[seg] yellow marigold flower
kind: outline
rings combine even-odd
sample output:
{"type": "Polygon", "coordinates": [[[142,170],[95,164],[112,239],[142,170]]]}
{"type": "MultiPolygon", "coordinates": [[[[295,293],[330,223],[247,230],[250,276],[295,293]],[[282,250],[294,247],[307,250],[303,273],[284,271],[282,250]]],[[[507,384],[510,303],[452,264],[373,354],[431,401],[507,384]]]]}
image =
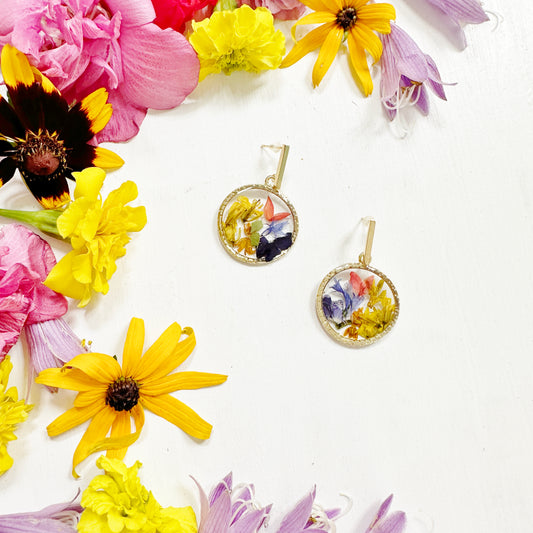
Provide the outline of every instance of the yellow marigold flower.
{"type": "Polygon", "coordinates": [[[73,248],[50,272],[44,284],[55,291],[80,300],[79,307],[87,305],[94,291],[106,294],[109,288],[108,281],[116,270],[116,259],[126,254],[125,246],[130,240],[128,232],[140,231],[146,225],[146,212],[144,207],[132,207],[125,205],[137,197],[138,191],[134,182],[128,181],[109,194],[106,200],[102,201],[100,193],[105,177],[105,172],[99,168],[92,167],[73,174],[77,180],[74,195],[75,199],[57,220],[57,228],[62,238],[69,239],[73,248]]]}
{"type": "Polygon", "coordinates": [[[282,32],[274,29],[272,13],[267,9],[260,7],[255,10],[246,5],[234,10],[214,12],[210,18],[192,24],[194,31],[188,39],[197,53],[200,61],[200,70],[199,81],[203,80],[208,74],[223,72],[228,75],[237,70],[243,70],[256,73],[262,70],[278,68],[285,52],[285,39],[282,32]]]}
{"type": "Polygon", "coordinates": [[[370,53],[376,63],[382,55],[383,47],[381,41],[374,32],[385,34],[390,33],[390,20],[395,18],[395,10],[392,5],[383,3],[369,4],[369,0],[301,0],[305,5],[316,11],[303,17],[293,27],[293,37],[296,26],[310,24],[323,24],[307,34],[295,44],[280,66],[282,68],[291,66],[311,51],[321,47],[312,75],[313,86],[318,86],[332,63],[343,41],[347,39],[350,57],[354,75],[366,96],[372,93],[373,87],[366,56],[366,50],[370,53]]]}
{"type": "Polygon", "coordinates": [[[174,391],[196,389],[221,384],[228,378],[224,375],[198,372],[181,372],[169,374],[188,358],[195,346],[195,337],[192,328],[182,328],[176,323],[171,324],[151,347],[142,355],[144,340],[144,321],[134,317],[130,323],[124,347],[122,368],[114,357],[100,353],[84,353],[73,358],[61,368],[52,368],[41,371],[35,382],[50,386],[78,391],[73,407],[60,416],[47,427],[48,435],[53,437],[92,419],[74,453],[73,460],[73,476],[78,477],[74,468],[89,455],[105,449],[109,457],[123,459],[128,446],[137,440],[144,424],[144,407],[171,422],[193,437],[200,439],[208,439],[213,427],[187,406],[169,394],[174,391]],[[131,433],[131,417],[135,421],[136,433],[131,433]],[[183,334],[187,337],[180,341],[183,334]],[[106,437],[110,430],[110,438],[106,437]]]}
{"type": "Polygon", "coordinates": [[[13,366],[8,355],[0,364],[0,475],[4,474],[13,464],[13,460],[7,452],[7,443],[17,438],[14,432],[17,425],[27,419],[29,411],[34,407],[31,405],[27,405],[24,400],[18,400],[18,392],[16,387],[7,388],[8,379],[13,366]]]}
{"type": "Polygon", "coordinates": [[[132,467],[128,467],[120,460],[107,458],[102,456],[96,462],[97,466],[105,471],[105,474],[96,476],[83,493],[81,503],[84,508],[78,527],[78,533],[117,533],[121,532],[162,533],[197,533],[197,527],[195,513],[191,507],[176,508],[174,507],[162,508],[153,495],[142,485],[138,476],[138,468],[143,465],[137,461],[132,467]]]}

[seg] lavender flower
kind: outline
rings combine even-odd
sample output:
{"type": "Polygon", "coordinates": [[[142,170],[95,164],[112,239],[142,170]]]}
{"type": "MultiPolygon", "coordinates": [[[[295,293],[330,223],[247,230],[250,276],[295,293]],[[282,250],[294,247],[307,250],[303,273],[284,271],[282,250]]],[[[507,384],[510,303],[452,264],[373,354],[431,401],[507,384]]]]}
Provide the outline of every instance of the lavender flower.
{"type": "Polygon", "coordinates": [[[208,499],[200,484],[195,480],[200,492],[201,512],[198,533],[256,533],[265,522],[272,506],[260,507],[255,500],[255,490],[252,484],[232,487],[232,474],[230,473],[213,488],[208,499]]]}
{"type": "Polygon", "coordinates": [[[431,57],[423,53],[417,45],[405,31],[395,24],[391,22],[391,34],[379,35],[383,43],[381,89],[381,101],[390,120],[394,119],[400,109],[413,104],[426,116],[429,111],[429,103],[426,85],[440,98],[446,100],[442,82],[436,65],[431,57]]]}
{"type": "Polygon", "coordinates": [[[71,501],[71,502],[52,505],[45,508],[40,511],[0,516],[0,531],[3,533],[75,533],[77,530],[77,525],[80,515],[83,509],[80,505],[71,501]]]}
{"type": "MultiPolygon", "coordinates": [[[[63,319],[59,319],[49,320],[32,324],[26,324],[23,330],[30,355],[31,374],[29,377],[30,383],[37,374],[48,368],[60,367],[75,356],[88,351],[87,347],[82,342],[63,319]]],[[[57,392],[57,389],[49,388],[53,392],[57,392]]]]}
{"type": "Polygon", "coordinates": [[[403,533],[406,523],[406,516],[404,512],[400,511],[393,512],[388,516],[386,516],[392,503],[393,495],[391,494],[381,505],[379,508],[375,518],[367,529],[365,533],[403,533]]]}
{"type": "Polygon", "coordinates": [[[446,15],[446,17],[460,30],[463,45],[465,45],[465,37],[462,29],[462,25],[467,24],[478,24],[489,20],[487,15],[481,6],[479,0],[425,0],[434,6],[446,15]]]}
{"type": "Polygon", "coordinates": [[[333,522],[341,513],[340,509],[325,510],[313,503],[317,492],[315,486],[310,493],[309,493],[301,500],[297,504],[283,519],[277,533],[326,533],[330,532],[334,533],[336,529],[333,522]]]}

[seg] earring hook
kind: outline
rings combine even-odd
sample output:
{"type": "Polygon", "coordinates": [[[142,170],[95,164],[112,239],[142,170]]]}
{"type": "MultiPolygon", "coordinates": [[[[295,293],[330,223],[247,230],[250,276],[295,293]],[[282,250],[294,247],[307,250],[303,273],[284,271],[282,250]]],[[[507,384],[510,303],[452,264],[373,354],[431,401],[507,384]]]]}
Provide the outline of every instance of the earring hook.
{"type": "Polygon", "coordinates": [[[359,255],[359,262],[365,267],[369,265],[371,261],[371,253],[374,236],[376,223],[372,217],[367,217],[362,219],[364,221],[368,221],[369,225],[367,235],[366,243],[365,247],[365,251],[359,255]]]}
{"type": "Polygon", "coordinates": [[[284,144],[280,145],[262,145],[261,148],[268,148],[281,151],[276,172],[275,174],[267,177],[267,180],[273,179],[273,188],[277,191],[280,189],[284,173],[289,151],[289,145],[284,144]]]}

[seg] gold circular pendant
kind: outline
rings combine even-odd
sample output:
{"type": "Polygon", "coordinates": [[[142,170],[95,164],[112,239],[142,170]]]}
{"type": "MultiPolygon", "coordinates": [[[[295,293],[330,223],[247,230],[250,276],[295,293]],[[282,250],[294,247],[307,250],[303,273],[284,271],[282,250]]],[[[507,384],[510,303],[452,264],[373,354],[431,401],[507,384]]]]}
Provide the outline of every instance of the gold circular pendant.
{"type": "Polygon", "coordinates": [[[267,184],[246,185],[235,190],[228,195],[222,203],[218,212],[218,230],[220,239],[225,249],[231,256],[239,261],[252,265],[264,265],[277,260],[285,255],[294,243],[298,233],[298,219],[295,209],[288,199],[275,188],[270,186],[267,179],[267,184]]]}
{"type": "Polygon", "coordinates": [[[376,269],[362,263],[350,263],[338,267],[327,274],[320,285],[316,299],[316,310],[320,323],[328,334],[337,341],[347,346],[354,347],[362,347],[373,343],[388,333],[397,320],[399,312],[399,299],[398,294],[390,279],[376,269]]]}

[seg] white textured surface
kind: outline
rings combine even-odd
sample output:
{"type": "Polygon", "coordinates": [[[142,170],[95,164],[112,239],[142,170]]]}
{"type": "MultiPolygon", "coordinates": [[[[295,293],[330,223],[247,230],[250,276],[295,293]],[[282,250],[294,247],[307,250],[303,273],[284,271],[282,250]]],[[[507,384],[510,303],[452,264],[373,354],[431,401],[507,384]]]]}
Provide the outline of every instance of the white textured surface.
{"type": "MultiPolygon", "coordinates": [[[[133,142],[113,148],[127,160],[123,169],[108,176],[106,192],[128,178],[136,181],[150,221],[144,232],[134,236],[111,284],[110,293],[81,311],[73,305],[66,318],[79,335],[93,340],[93,350],[119,355],[131,316],[145,318],[148,341],[152,341],[174,320],[194,328],[199,342],[186,369],[229,373],[229,382],[219,387],[178,395],[215,426],[211,440],[200,445],[163,420],[148,413],[144,433],[126,455],[126,462],[142,461],[141,478],[164,505],[198,504],[190,473],[207,488],[232,469],[237,481],[254,481],[261,503],[273,502],[278,513],[286,510],[316,483],[319,502],[328,507],[344,504],[339,491],[354,499],[354,509],[337,523],[339,533],[363,533],[378,501],[394,491],[394,507],[406,510],[413,521],[433,523],[435,533],[528,532],[533,522],[533,396],[532,181],[530,157],[533,141],[532,8],[530,0],[487,0],[486,8],[501,14],[504,21],[494,30],[494,22],[466,28],[468,48],[461,52],[435,19],[428,23],[415,10],[420,0],[397,0],[398,21],[436,61],[444,79],[459,85],[447,87],[448,103],[432,99],[431,116],[409,115],[411,135],[402,140],[396,137],[381,113],[378,92],[365,101],[351,81],[347,55],[339,56],[318,90],[311,89],[312,54],[290,68],[255,77],[245,73],[207,78],[180,109],[150,114],[133,142]],[[377,220],[372,264],[392,279],[399,293],[402,311],[392,332],[375,345],[354,352],[332,341],[321,328],[314,311],[315,292],[323,276],[337,265],[356,260],[364,241],[359,219],[368,214],[377,220]],[[265,268],[251,268],[232,260],[219,244],[215,220],[220,203],[232,189],[263,179],[274,170],[278,159],[259,145],[277,142],[292,146],[282,190],[298,210],[301,231],[291,252],[283,259],[265,268]]],[[[30,396],[36,408],[10,447],[16,465],[0,479],[0,513],[23,511],[68,499],[97,473],[92,457],[82,465],[80,483],[70,477],[71,456],[84,428],[77,428],[53,440],[46,437],[45,426],[72,404],[73,393],[53,395],[35,385],[30,396]]],[[[19,178],[0,190],[0,206],[34,207],[19,178]]],[[[12,352],[17,367],[11,383],[25,387],[22,351],[19,345],[12,352]]],[[[58,256],[67,248],[53,243],[58,256]]]]}

